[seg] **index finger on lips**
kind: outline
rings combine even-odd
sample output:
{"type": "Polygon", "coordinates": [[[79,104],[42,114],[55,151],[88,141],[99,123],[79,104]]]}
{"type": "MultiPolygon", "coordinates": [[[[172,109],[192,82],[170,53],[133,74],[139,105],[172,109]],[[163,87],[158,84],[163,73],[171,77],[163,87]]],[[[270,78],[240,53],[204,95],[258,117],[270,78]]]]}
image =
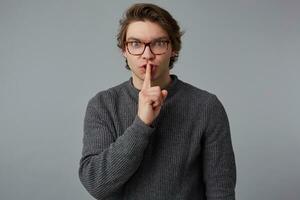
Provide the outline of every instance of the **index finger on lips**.
{"type": "Polygon", "coordinates": [[[146,67],[146,72],[143,84],[142,89],[146,89],[151,88],[151,67],[149,63],[148,63],[146,67]]]}

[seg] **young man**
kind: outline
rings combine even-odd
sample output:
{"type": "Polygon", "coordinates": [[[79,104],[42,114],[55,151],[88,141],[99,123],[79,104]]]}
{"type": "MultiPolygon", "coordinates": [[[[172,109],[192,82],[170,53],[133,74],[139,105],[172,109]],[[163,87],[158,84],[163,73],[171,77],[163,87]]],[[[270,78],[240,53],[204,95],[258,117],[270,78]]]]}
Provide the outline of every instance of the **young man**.
{"type": "Polygon", "coordinates": [[[122,49],[127,65],[133,75],[128,81],[107,90],[100,92],[89,101],[84,122],[83,154],[80,163],[79,175],[82,183],[89,193],[97,199],[172,200],[191,200],[195,199],[210,200],[235,200],[236,170],[228,120],[224,108],[216,96],[179,80],[177,76],[170,74],[170,70],[177,58],[181,47],[181,33],[178,24],[167,11],[153,4],[135,4],[127,10],[126,14],[120,24],[120,31],[118,37],[118,46],[122,49]]]}

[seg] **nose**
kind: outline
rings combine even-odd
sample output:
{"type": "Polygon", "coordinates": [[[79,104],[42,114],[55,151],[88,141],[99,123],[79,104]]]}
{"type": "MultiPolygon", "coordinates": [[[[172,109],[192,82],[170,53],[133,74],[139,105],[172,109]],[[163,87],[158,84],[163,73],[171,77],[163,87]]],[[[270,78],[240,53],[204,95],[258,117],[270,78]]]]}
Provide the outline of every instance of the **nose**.
{"type": "Polygon", "coordinates": [[[142,55],[142,58],[146,59],[150,60],[148,59],[153,59],[155,56],[151,51],[149,46],[146,46],[144,51],[142,55]]]}

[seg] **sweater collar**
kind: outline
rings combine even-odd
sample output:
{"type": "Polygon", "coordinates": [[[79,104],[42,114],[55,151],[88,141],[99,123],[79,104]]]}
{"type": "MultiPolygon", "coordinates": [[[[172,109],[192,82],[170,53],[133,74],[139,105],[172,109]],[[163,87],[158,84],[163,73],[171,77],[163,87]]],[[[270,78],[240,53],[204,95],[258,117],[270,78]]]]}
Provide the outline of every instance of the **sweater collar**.
{"type": "MultiPolygon", "coordinates": [[[[167,98],[169,98],[174,95],[177,90],[179,83],[178,85],[179,80],[177,76],[173,74],[170,75],[172,82],[165,88],[168,92],[168,94],[167,98]]],[[[130,79],[126,82],[126,86],[131,97],[132,96],[137,102],[138,100],[138,94],[141,91],[134,87],[132,80],[132,77],[130,77],[130,79]]]]}

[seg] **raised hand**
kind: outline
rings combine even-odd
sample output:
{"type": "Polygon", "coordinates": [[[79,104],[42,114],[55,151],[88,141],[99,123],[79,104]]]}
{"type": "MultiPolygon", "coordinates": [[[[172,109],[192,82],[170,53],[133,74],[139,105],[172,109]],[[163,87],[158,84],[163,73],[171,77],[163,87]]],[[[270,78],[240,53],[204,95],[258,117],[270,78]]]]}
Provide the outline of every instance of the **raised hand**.
{"type": "Polygon", "coordinates": [[[144,121],[145,124],[150,125],[159,114],[164,101],[166,99],[167,95],[167,90],[161,90],[160,86],[151,87],[151,65],[148,63],[146,67],[146,72],[142,88],[139,94],[138,111],[138,115],[142,121],[144,121]]]}

